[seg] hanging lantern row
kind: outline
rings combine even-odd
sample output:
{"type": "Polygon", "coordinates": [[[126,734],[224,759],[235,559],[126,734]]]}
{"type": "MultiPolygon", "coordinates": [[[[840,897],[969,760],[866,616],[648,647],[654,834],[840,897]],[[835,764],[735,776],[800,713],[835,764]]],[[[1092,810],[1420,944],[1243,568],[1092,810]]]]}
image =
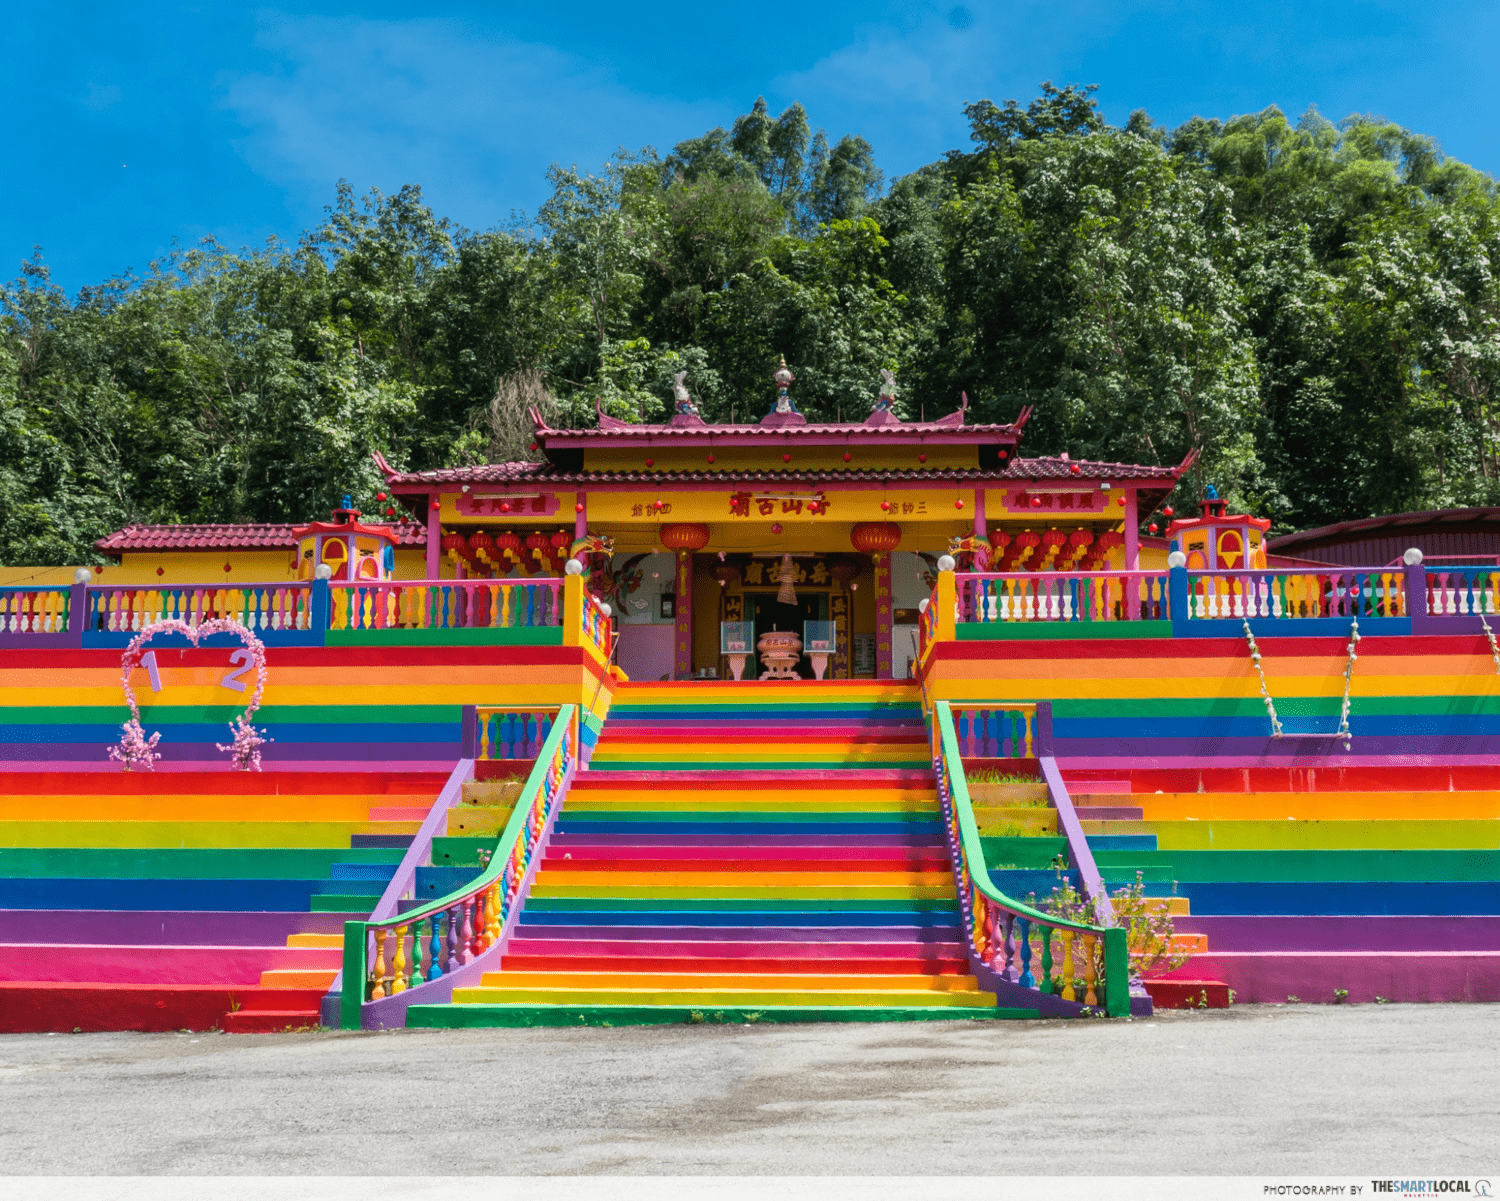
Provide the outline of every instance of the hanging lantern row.
{"type": "Polygon", "coordinates": [[[1116,530],[1095,535],[1088,529],[1080,528],[1070,532],[1054,529],[1038,533],[1027,531],[1012,536],[1003,531],[990,534],[990,541],[998,560],[995,570],[1003,572],[1019,571],[1086,571],[1099,569],[1106,564],[1110,551],[1124,545],[1124,535],[1116,530]]]}
{"type": "Polygon", "coordinates": [[[504,576],[516,569],[527,575],[557,576],[562,574],[572,539],[571,535],[561,531],[550,534],[539,531],[528,536],[524,541],[510,530],[491,535],[487,530],[478,530],[467,537],[454,531],[443,535],[440,545],[443,552],[456,566],[461,560],[471,567],[482,565],[498,576],[504,576]]]}

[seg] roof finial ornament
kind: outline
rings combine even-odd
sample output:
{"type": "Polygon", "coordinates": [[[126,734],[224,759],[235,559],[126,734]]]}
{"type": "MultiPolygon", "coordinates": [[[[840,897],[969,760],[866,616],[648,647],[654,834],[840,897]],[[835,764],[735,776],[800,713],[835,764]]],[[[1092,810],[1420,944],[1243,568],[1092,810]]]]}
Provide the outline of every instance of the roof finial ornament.
{"type": "Polygon", "coordinates": [[[880,372],[882,379],[877,399],[865,424],[878,425],[900,424],[900,420],[893,411],[898,390],[893,370],[881,367],[880,372]]]}
{"type": "Polygon", "coordinates": [[[796,378],[793,372],[788,368],[784,355],[780,357],[779,367],[773,375],[773,380],[776,384],[778,389],[774,412],[781,413],[794,413],[798,411],[788,392],[789,386],[796,378]]]}
{"type": "Polygon", "coordinates": [[[804,425],[806,420],[790,397],[788,389],[796,377],[786,363],[784,355],[782,355],[777,369],[773,374],[772,378],[777,387],[777,396],[773,409],[761,422],[762,426],[804,425]]]}
{"type": "Polygon", "coordinates": [[[685,384],[686,370],[673,373],[672,384],[677,414],[697,416],[699,412],[685,384]]]}

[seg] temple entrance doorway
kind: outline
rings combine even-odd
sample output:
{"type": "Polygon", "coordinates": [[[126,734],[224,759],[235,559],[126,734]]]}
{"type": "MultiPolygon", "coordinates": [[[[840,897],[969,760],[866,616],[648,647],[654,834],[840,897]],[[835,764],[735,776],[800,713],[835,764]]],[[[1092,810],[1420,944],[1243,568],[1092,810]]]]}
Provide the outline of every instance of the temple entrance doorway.
{"type": "MultiPolygon", "coordinates": [[[[776,592],[745,592],[747,615],[754,624],[754,636],[756,643],[762,635],[774,630],[794,632],[801,638],[804,632],[804,621],[829,621],[829,597],[827,592],[799,591],[796,603],[786,604],[778,601],[776,592]]],[[[815,674],[805,653],[798,665],[798,673],[802,678],[813,679],[815,674]]],[[[761,674],[758,666],[755,675],[761,674]]],[[[758,654],[755,661],[759,664],[758,654]]]]}

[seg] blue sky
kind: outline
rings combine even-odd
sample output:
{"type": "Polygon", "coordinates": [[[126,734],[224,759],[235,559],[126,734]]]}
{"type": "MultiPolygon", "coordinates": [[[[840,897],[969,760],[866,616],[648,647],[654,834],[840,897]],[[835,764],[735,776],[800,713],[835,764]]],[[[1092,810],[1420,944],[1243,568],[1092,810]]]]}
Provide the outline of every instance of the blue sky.
{"type": "Polygon", "coordinates": [[[12,184],[0,193],[0,249],[6,279],[38,243],[58,282],[69,290],[145,264],[170,246],[212,235],[233,247],[295,236],[318,219],[342,176],[360,190],[419,183],[438,212],[476,230],[504,224],[514,210],[534,211],[547,192],[543,173],[552,161],[596,166],[619,145],[661,148],[730,121],[763,93],[774,111],[801,100],[815,127],[867,137],[889,179],[967,143],[961,105],[978,98],[1029,100],[1040,81],[1097,83],[1104,115],[1118,124],[1136,107],[1171,125],[1195,115],[1226,117],[1276,104],[1295,115],[1314,103],[1333,120],[1355,111],[1379,113],[1438,139],[1446,152],[1491,173],[1500,172],[1500,128],[1492,109],[1500,77],[1500,5],[1475,3],[1193,3],[1186,0],[921,3],[597,4],[287,4],[271,8],[143,3],[62,3],[14,9],[6,19],[7,62],[0,85],[11,120],[12,184]]]}

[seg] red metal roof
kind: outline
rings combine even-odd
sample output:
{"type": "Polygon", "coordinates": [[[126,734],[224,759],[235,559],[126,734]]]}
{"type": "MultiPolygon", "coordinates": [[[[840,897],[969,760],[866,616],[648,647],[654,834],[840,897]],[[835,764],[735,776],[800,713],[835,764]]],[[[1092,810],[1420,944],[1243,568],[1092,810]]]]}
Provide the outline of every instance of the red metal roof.
{"type": "Polygon", "coordinates": [[[480,465],[410,473],[388,471],[388,485],[407,491],[453,484],[530,484],[581,485],[600,484],[723,483],[919,483],[925,481],[982,481],[1000,486],[1010,483],[1043,480],[1062,482],[1072,481],[1139,480],[1174,486],[1183,468],[1063,460],[1059,458],[1016,459],[1001,469],[960,468],[713,471],[568,471],[543,463],[511,463],[480,465]]]}
{"type": "MultiPolygon", "coordinates": [[[[94,547],[104,553],[159,551],[221,551],[263,549],[290,549],[296,542],[292,523],[224,523],[217,524],[131,525],[97,541],[94,547]]],[[[407,522],[385,522],[396,532],[398,546],[426,546],[426,529],[422,526],[407,522]]]]}

